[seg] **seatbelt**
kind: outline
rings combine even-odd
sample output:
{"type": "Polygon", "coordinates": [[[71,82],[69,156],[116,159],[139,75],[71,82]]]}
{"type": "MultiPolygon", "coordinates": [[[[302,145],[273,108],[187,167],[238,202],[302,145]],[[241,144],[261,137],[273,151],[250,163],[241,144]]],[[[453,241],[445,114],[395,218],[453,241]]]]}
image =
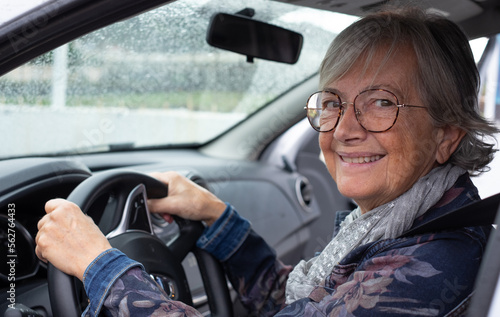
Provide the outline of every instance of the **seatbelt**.
{"type": "Polygon", "coordinates": [[[496,215],[500,205],[500,193],[482,200],[474,202],[455,210],[446,213],[428,222],[422,224],[410,229],[401,235],[401,237],[405,237],[428,233],[462,228],[466,227],[483,226],[487,226],[495,223],[496,215]]]}

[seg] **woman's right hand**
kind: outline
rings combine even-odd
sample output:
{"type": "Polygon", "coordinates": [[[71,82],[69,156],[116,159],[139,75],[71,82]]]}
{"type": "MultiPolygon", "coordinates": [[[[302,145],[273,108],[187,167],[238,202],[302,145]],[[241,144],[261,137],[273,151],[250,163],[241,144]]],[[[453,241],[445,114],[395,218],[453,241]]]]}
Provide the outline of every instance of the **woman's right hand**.
{"type": "Polygon", "coordinates": [[[222,214],[226,208],[226,204],[209,191],[191,181],[185,177],[175,172],[165,172],[161,173],[153,173],[149,175],[156,178],[168,186],[168,196],[160,199],[148,199],[148,207],[151,213],[160,213],[166,221],[172,222],[172,215],[176,215],[182,218],[191,220],[204,221],[208,227],[213,224],[222,214]]]}

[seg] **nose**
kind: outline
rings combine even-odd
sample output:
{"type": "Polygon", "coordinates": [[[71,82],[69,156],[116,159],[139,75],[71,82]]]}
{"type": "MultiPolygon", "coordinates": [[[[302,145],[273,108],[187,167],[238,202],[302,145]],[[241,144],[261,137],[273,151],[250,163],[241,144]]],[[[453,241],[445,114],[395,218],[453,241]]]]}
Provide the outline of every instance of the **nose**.
{"type": "Polygon", "coordinates": [[[354,108],[353,103],[344,102],[340,117],[337,126],[334,131],[334,138],[340,141],[345,141],[355,139],[361,139],[366,136],[366,132],[357,120],[355,111],[358,110],[354,108]]]}

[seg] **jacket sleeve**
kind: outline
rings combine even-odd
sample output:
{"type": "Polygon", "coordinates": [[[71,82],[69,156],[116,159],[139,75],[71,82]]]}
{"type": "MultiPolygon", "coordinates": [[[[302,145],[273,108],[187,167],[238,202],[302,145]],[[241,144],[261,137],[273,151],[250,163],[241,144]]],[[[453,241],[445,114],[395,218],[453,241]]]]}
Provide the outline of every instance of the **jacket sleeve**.
{"type": "Polygon", "coordinates": [[[157,316],[188,316],[203,316],[193,308],[182,303],[168,299],[166,295],[144,270],[141,264],[132,260],[120,251],[116,249],[110,249],[98,256],[88,267],[84,275],[84,286],[89,299],[89,305],[81,316],[92,317],[98,316],[102,310],[109,316],[136,316],[140,317],[157,316]]]}
{"type": "Polygon", "coordinates": [[[223,263],[227,275],[233,287],[238,294],[239,298],[248,311],[259,316],[272,316],[283,307],[285,299],[285,287],[288,276],[293,267],[284,265],[278,260],[274,251],[262,238],[251,229],[250,224],[247,220],[239,216],[231,206],[227,205],[226,211],[205,233],[198,241],[198,246],[204,249],[212,254],[223,263]]]}
{"type": "Polygon", "coordinates": [[[258,316],[273,316],[284,306],[285,300],[285,288],[287,279],[292,267],[285,265],[278,260],[275,253],[259,235],[252,231],[250,233],[236,253],[224,263],[225,271],[233,287],[237,292],[242,303],[246,307],[248,311],[254,313],[258,316]]]}
{"type": "Polygon", "coordinates": [[[192,307],[181,302],[168,299],[166,295],[142,268],[135,267],[129,270],[114,283],[104,303],[107,313],[114,317],[122,316],[126,317],[130,316],[147,317],[167,317],[171,316],[198,317],[204,316],[192,307]]]}

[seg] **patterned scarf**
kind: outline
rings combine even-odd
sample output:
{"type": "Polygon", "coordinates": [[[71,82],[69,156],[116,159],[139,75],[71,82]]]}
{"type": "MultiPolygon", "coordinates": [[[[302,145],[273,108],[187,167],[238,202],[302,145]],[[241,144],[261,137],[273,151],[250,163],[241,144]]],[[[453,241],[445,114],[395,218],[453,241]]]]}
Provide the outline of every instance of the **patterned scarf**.
{"type": "Polygon", "coordinates": [[[342,223],[340,231],[324,249],[320,255],[307,261],[302,260],[289,275],[286,287],[286,303],[289,304],[301,298],[306,298],[316,286],[324,285],[325,279],[331,274],[333,267],[351,251],[360,246],[378,240],[396,238],[402,234],[411,227],[415,219],[422,215],[431,207],[436,204],[445,192],[452,187],[460,175],[465,174],[465,169],[449,164],[434,169],[415,183],[412,188],[394,200],[361,215],[359,207],[353,210],[342,223]]]}

